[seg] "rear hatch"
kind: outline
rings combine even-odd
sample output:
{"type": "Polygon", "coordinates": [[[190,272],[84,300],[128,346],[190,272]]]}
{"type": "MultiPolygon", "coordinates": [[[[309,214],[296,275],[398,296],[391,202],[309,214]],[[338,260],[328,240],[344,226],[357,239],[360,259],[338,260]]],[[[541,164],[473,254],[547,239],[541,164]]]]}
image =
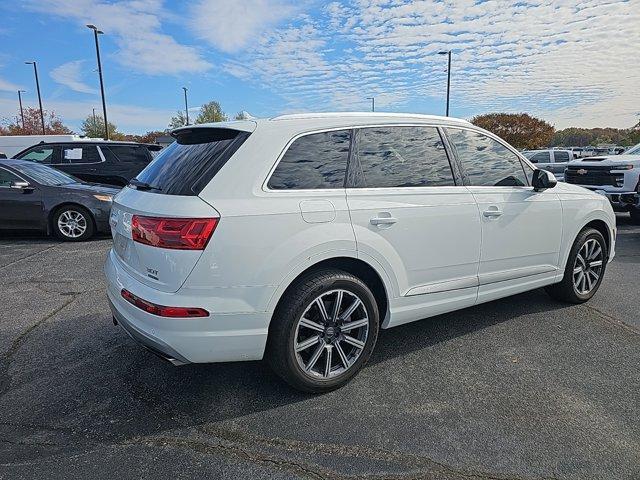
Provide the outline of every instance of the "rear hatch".
{"type": "Polygon", "coordinates": [[[166,292],[175,292],[181,287],[201,256],[220,219],[219,211],[198,196],[200,192],[234,155],[250,134],[248,121],[238,126],[202,127],[183,128],[171,133],[177,140],[165,149],[126,187],[114,198],[110,220],[114,244],[113,250],[119,262],[128,273],[147,286],[166,292]]]}

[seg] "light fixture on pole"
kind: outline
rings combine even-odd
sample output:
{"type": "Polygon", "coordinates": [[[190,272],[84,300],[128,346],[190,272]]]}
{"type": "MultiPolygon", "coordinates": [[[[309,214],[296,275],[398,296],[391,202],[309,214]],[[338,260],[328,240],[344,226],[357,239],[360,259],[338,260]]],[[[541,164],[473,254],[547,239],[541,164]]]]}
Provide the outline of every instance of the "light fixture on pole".
{"type": "Polygon", "coordinates": [[[185,110],[186,116],[186,125],[189,125],[189,115],[188,111],[187,92],[188,91],[187,87],[182,87],[182,88],[184,91],[185,110]]]}
{"type": "Polygon", "coordinates": [[[451,73],[451,60],[452,50],[446,51],[439,51],[438,54],[441,55],[448,55],[447,80],[447,87],[446,108],[446,116],[449,116],[450,91],[451,73]]]}
{"type": "Polygon", "coordinates": [[[106,103],[105,99],[104,86],[101,63],[99,44],[98,37],[99,34],[104,34],[104,32],[98,29],[95,25],[87,24],[86,26],[94,32],[97,60],[100,85],[102,101],[103,111],[104,129],[105,131],[104,136],[105,140],[109,140],[109,136],[107,114],[106,103]]]}
{"type": "Polygon", "coordinates": [[[371,100],[371,111],[374,112],[375,112],[375,97],[367,97],[368,100],[371,100]]]}
{"type": "Polygon", "coordinates": [[[35,61],[28,61],[24,63],[33,65],[35,77],[37,92],[39,104],[41,121],[42,131],[43,136],[46,134],[43,110],[41,96],[37,69],[37,65],[35,61]]]}
{"type": "Polygon", "coordinates": [[[21,96],[22,93],[26,93],[26,91],[24,90],[17,90],[19,102],[20,113],[21,115],[22,125],[23,131],[25,128],[25,124],[23,108],[21,96]]]}

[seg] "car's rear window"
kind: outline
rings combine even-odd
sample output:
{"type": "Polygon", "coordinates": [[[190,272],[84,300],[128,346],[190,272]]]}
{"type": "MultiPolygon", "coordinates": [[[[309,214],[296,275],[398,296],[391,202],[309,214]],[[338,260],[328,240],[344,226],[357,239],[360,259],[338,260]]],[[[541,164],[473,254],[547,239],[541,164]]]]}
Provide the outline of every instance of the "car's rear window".
{"type": "Polygon", "coordinates": [[[151,192],[172,195],[198,195],[237,150],[251,133],[231,129],[219,128],[195,128],[188,130],[181,130],[174,135],[176,141],[161,151],[151,163],[141,172],[136,177],[137,183],[143,183],[150,187],[144,189],[151,192]]]}

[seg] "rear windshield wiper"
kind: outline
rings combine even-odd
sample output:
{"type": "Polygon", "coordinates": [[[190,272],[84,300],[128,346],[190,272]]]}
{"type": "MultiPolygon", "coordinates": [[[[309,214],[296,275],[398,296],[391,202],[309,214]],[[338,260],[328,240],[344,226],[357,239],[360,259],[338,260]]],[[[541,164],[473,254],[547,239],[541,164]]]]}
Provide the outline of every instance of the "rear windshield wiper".
{"type": "Polygon", "coordinates": [[[134,178],[135,179],[133,179],[129,181],[129,185],[136,187],[136,189],[141,190],[152,190],[150,189],[161,191],[161,187],[152,185],[138,180],[134,178]]]}

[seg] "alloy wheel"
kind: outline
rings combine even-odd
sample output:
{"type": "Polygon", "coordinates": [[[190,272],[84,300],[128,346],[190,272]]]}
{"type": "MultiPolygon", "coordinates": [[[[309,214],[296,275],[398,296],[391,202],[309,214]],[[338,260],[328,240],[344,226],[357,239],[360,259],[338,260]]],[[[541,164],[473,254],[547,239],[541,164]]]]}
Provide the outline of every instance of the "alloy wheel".
{"type": "Polygon", "coordinates": [[[87,229],[87,220],[83,214],[74,210],[65,210],[58,218],[57,224],[60,231],[64,236],[71,238],[77,238],[83,235],[87,229]]]}
{"type": "Polygon", "coordinates": [[[597,239],[591,238],[586,241],[579,250],[574,264],[573,275],[573,283],[575,291],[581,295],[587,295],[596,287],[601,275],[603,266],[604,252],[601,244],[597,239]]]}
{"type": "Polygon", "coordinates": [[[294,349],[298,365],[306,374],[315,378],[325,379],[334,378],[343,374],[354,365],[364,350],[369,332],[370,324],[368,312],[363,301],[355,293],[342,289],[336,289],[325,292],[314,299],[307,307],[297,322],[295,333],[294,349]]]}

